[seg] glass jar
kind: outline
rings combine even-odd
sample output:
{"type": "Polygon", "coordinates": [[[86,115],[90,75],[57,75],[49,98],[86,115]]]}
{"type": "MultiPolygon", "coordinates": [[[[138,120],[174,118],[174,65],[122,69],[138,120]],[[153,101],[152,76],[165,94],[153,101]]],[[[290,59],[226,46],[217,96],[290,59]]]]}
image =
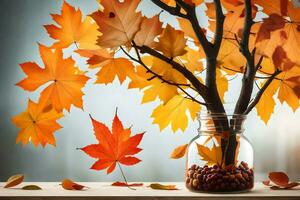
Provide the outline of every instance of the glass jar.
{"type": "Polygon", "coordinates": [[[221,192],[225,193],[230,192],[240,192],[252,189],[254,185],[253,160],[253,147],[247,138],[243,134],[244,130],[243,126],[246,116],[244,115],[228,115],[220,113],[215,114],[205,113],[199,113],[198,118],[200,125],[197,136],[193,138],[188,147],[187,153],[186,174],[186,186],[190,191],[207,192],[221,192]]]}

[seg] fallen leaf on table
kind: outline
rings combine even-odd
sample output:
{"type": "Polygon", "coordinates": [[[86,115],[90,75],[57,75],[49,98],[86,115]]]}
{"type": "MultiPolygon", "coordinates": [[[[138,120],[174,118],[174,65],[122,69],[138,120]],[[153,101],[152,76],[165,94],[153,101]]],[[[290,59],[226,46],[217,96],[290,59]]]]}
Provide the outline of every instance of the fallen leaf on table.
{"type": "Polygon", "coordinates": [[[271,181],[277,185],[279,186],[283,186],[283,187],[289,183],[289,177],[283,172],[271,172],[270,174],[269,172],[269,177],[270,181],[271,181]]]}
{"type": "Polygon", "coordinates": [[[18,175],[14,175],[9,178],[6,183],[4,187],[4,188],[8,188],[16,186],[23,182],[24,178],[24,175],[22,174],[16,174],[18,175]]]}
{"type": "Polygon", "coordinates": [[[24,190],[42,190],[42,188],[36,185],[27,185],[21,188],[24,190]]]}
{"type": "Polygon", "coordinates": [[[182,158],[186,153],[186,149],[187,151],[188,144],[184,144],[184,145],[179,146],[174,149],[171,155],[172,160],[173,159],[177,159],[182,158]]]}
{"type": "Polygon", "coordinates": [[[270,189],[275,190],[286,190],[291,189],[300,185],[300,183],[298,182],[289,182],[289,178],[287,174],[283,172],[270,172],[268,177],[269,177],[270,180],[268,180],[262,181],[263,184],[267,186],[270,186],[270,189]]]}
{"type": "Polygon", "coordinates": [[[64,179],[61,183],[62,187],[67,190],[81,190],[86,187],[86,186],[78,184],[69,179],[64,179]]]}
{"type": "Polygon", "coordinates": [[[151,188],[157,190],[178,190],[178,188],[176,188],[176,185],[165,185],[157,183],[153,183],[148,186],[151,188]]]}
{"type": "Polygon", "coordinates": [[[124,182],[120,182],[119,181],[115,182],[111,184],[112,186],[125,187],[139,187],[143,186],[143,183],[135,183],[129,184],[124,182]]]}

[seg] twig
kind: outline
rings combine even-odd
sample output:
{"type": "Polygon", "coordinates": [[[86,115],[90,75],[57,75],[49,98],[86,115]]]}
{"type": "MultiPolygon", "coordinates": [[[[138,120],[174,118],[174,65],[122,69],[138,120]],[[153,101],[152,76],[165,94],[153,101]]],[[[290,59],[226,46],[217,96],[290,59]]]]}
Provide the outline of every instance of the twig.
{"type": "Polygon", "coordinates": [[[275,78],[275,77],[281,73],[281,71],[280,70],[276,70],[272,75],[265,83],[262,88],[261,88],[252,102],[245,111],[244,114],[248,114],[256,105],[258,103],[262,96],[265,91],[275,78]]]}

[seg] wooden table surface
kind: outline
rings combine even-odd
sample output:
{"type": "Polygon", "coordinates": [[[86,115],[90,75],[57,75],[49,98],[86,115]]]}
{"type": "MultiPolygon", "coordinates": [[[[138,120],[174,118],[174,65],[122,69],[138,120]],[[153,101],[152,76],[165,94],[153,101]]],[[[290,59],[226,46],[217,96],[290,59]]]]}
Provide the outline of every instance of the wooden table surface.
{"type": "MultiPolygon", "coordinates": [[[[234,194],[218,194],[198,193],[194,193],[187,190],[182,182],[170,183],[162,183],[165,184],[175,184],[180,189],[174,191],[154,190],[147,187],[150,183],[144,183],[145,186],[139,187],[135,190],[131,190],[125,187],[113,187],[109,185],[112,183],[104,183],[106,182],[98,183],[93,182],[79,183],[89,187],[89,189],[82,191],[69,191],[62,189],[59,183],[51,182],[34,182],[36,183],[26,182],[28,183],[23,183],[17,188],[6,189],[2,187],[0,189],[0,200],[4,199],[11,200],[27,199],[28,200],[34,199],[35,200],[51,200],[57,199],[68,200],[72,199],[81,200],[95,199],[104,200],[134,200],[138,199],[143,200],[172,200],[170,199],[183,200],[195,199],[202,200],[207,199],[211,200],[232,199],[239,200],[237,199],[250,200],[268,199],[283,200],[294,199],[300,200],[300,187],[290,190],[271,190],[260,183],[256,183],[254,189],[250,192],[234,194]],[[40,186],[43,190],[33,191],[29,191],[17,189],[29,184],[35,184],[40,186]]],[[[0,183],[1,187],[5,183],[0,183]]]]}

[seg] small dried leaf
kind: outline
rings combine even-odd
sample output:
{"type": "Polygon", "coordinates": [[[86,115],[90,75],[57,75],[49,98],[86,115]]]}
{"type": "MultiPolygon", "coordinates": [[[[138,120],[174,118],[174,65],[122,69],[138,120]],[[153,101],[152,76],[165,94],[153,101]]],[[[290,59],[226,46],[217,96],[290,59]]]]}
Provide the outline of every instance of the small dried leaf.
{"type": "Polygon", "coordinates": [[[157,183],[152,183],[154,184],[150,184],[149,187],[156,190],[178,190],[176,187],[176,185],[165,185],[157,183]]]}
{"type": "Polygon", "coordinates": [[[273,172],[269,173],[269,179],[277,185],[280,186],[285,187],[289,182],[289,178],[286,173],[282,172],[273,172]]]}
{"type": "Polygon", "coordinates": [[[21,188],[24,190],[42,190],[42,188],[36,185],[27,185],[21,188]]]}
{"type": "Polygon", "coordinates": [[[69,179],[64,179],[61,183],[62,187],[67,190],[81,190],[87,186],[85,186],[81,185],[76,183],[69,179]]]}
{"type": "Polygon", "coordinates": [[[267,186],[270,186],[270,180],[269,180],[262,181],[263,184],[267,186]]]}
{"type": "Polygon", "coordinates": [[[16,174],[18,175],[14,175],[9,178],[6,183],[4,187],[4,188],[8,188],[13,187],[17,185],[18,185],[23,182],[24,178],[24,175],[22,174],[16,174]]]}
{"type": "Polygon", "coordinates": [[[182,158],[186,153],[186,149],[187,151],[188,144],[184,144],[184,145],[179,146],[174,149],[171,155],[172,160],[173,159],[177,159],[182,158]]]}
{"type": "Polygon", "coordinates": [[[130,184],[123,182],[115,182],[111,184],[112,186],[125,187],[139,187],[143,186],[143,183],[134,183],[130,184]]]}
{"type": "Polygon", "coordinates": [[[300,183],[298,182],[290,182],[292,183],[288,183],[284,188],[285,189],[291,189],[300,185],[300,183]]]}

